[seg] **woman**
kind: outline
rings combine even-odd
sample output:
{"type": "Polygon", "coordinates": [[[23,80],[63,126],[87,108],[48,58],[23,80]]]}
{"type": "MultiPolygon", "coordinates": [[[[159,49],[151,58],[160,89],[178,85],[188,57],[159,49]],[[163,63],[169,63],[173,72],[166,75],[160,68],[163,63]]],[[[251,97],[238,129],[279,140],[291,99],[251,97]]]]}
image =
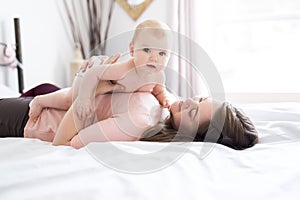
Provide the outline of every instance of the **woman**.
{"type": "Polygon", "coordinates": [[[143,134],[140,140],[143,141],[169,142],[188,141],[198,141],[215,142],[237,150],[245,149],[254,146],[258,141],[257,132],[253,124],[248,117],[243,114],[242,111],[234,107],[228,103],[222,103],[206,98],[195,98],[179,101],[173,103],[170,110],[170,117],[167,118],[164,123],[161,123],[151,128],[143,134]]]}

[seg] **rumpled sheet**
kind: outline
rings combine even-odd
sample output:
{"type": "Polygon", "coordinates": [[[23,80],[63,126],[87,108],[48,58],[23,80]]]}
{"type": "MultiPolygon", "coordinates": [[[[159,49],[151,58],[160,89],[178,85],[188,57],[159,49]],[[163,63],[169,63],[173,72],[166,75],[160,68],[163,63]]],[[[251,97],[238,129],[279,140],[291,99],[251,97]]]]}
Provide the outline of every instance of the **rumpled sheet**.
{"type": "Polygon", "coordinates": [[[64,146],[53,146],[49,143],[35,139],[13,138],[0,138],[0,200],[29,199],[123,199],[239,199],[290,199],[298,199],[300,195],[300,103],[275,103],[273,104],[260,104],[240,105],[254,122],[259,132],[260,143],[249,149],[241,151],[237,151],[218,144],[199,143],[175,143],[171,145],[167,143],[147,142],[125,142],[91,143],[87,147],[78,150],[64,146]],[[206,147],[209,147],[209,151],[203,152],[206,147]]]}

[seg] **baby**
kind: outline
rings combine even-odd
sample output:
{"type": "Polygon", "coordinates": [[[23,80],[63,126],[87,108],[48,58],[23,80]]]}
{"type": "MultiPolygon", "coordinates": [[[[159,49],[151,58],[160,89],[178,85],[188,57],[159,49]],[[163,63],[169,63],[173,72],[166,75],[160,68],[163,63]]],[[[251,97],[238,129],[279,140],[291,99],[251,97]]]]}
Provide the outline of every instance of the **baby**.
{"type": "Polygon", "coordinates": [[[170,36],[170,30],[168,26],[156,20],[146,20],[138,25],[135,30],[133,38],[129,45],[131,59],[117,63],[97,66],[91,68],[85,72],[79,72],[79,74],[74,81],[72,88],[64,92],[57,92],[45,95],[38,96],[31,102],[29,116],[35,119],[37,118],[44,107],[51,107],[61,109],[68,109],[72,103],[72,96],[75,101],[74,105],[77,116],[80,119],[86,119],[93,111],[93,102],[95,97],[99,94],[104,94],[100,87],[97,87],[99,81],[107,81],[114,84],[120,85],[123,87],[118,87],[118,92],[133,92],[138,91],[151,92],[163,107],[169,108],[170,104],[166,90],[164,86],[164,74],[163,70],[169,61],[170,55],[169,49],[171,45],[170,36]]]}

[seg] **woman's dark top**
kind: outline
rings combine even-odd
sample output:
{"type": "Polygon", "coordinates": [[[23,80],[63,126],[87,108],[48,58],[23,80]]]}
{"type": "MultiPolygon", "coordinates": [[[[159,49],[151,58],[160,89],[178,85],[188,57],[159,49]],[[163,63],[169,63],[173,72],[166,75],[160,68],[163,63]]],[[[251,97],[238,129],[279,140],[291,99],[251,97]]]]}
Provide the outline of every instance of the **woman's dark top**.
{"type": "Polygon", "coordinates": [[[29,112],[29,104],[35,96],[40,95],[47,94],[59,90],[60,88],[52,84],[46,83],[37,86],[29,90],[21,95],[21,97],[15,98],[10,98],[0,99],[0,137],[24,137],[24,128],[29,118],[28,114],[29,112]]]}
{"type": "Polygon", "coordinates": [[[0,99],[0,137],[23,137],[24,132],[24,128],[28,120],[29,104],[33,98],[34,97],[20,97],[18,98],[10,98],[0,99]]]}

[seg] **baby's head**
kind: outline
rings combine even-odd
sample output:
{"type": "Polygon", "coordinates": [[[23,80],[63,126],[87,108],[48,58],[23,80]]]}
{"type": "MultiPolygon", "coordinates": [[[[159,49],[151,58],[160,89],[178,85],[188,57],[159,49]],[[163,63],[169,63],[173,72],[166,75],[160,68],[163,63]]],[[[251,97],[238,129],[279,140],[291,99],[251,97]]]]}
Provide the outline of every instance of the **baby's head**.
{"type": "Polygon", "coordinates": [[[170,57],[171,41],[171,31],[169,27],[165,24],[156,20],[146,20],[139,24],[136,28],[131,42],[130,43],[130,55],[134,57],[134,61],[136,66],[149,65],[155,65],[156,70],[161,70],[165,67],[170,57]]]}
{"type": "Polygon", "coordinates": [[[166,24],[156,20],[151,19],[147,20],[146,20],[137,25],[132,40],[133,43],[138,42],[139,39],[142,39],[138,36],[142,35],[142,37],[146,36],[148,36],[144,34],[148,34],[159,39],[164,39],[168,40],[170,36],[170,31],[171,31],[170,27],[166,24]],[[146,29],[146,33],[145,31],[146,29]]]}

